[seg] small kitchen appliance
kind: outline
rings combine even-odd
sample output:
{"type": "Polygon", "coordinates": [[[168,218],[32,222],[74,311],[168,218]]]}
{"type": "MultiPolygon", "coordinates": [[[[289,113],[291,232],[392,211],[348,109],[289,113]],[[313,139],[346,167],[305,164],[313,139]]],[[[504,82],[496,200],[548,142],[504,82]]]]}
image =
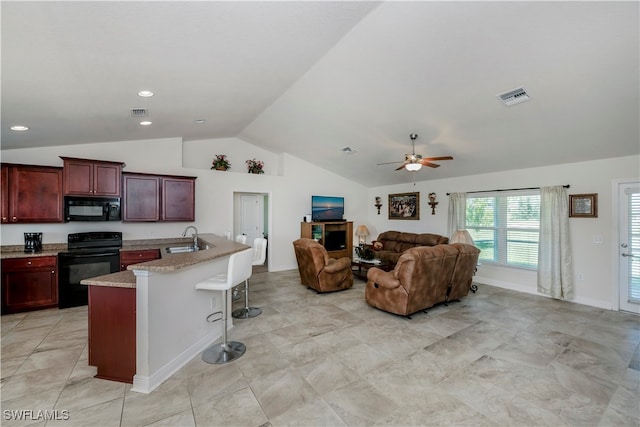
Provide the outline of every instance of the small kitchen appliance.
{"type": "Polygon", "coordinates": [[[24,233],[24,242],[25,240],[24,251],[26,253],[33,253],[42,251],[42,232],[32,232],[30,233],[24,233]]]}

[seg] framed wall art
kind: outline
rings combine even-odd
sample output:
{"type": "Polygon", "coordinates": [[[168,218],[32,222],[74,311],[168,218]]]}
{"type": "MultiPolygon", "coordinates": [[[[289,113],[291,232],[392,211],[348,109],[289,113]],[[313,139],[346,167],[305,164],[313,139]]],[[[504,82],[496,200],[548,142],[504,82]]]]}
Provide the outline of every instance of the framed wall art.
{"type": "Polygon", "coordinates": [[[569,217],[597,218],[597,192],[592,194],[581,194],[569,195],[569,217]]]}
{"type": "Polygon", "coordinates": [[[420,207],[419,192],[415,192],[411,193],[388,194],[388,215],[389,219],[416,220],[420,220],[420,207]]]}

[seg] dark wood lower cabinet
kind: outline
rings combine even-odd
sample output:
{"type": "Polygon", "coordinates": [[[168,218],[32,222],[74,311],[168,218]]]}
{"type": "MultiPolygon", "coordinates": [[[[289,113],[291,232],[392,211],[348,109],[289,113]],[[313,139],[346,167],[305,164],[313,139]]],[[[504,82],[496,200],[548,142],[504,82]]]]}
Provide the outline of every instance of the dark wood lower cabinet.
{"type": "Polygon", "coordinates": [[[154,260],[161,258],[160,249],[147,249],[143,250],[121,250],[120,255],[120,261],[121,265],[120,270],[125,271],[129,265],[132,265],[154,260]]]}
{"type": "Polygon", "coordinates": [[[88,296],[89,330],[89,365],[97,367],[97,378],[129,383],[133,383],[133,377],[136,372],[136,288],[109,287],[103,286],[89,286],[88,296]]]}
{"type": "Polygon", "coordinates": [[[30,257],[10,259],[4,259],[1,264],[2,268],[2,314],[7,314],[56,307],[58,303],[57,274],[57,256],[43,256],[41,257],[30,257]]]}

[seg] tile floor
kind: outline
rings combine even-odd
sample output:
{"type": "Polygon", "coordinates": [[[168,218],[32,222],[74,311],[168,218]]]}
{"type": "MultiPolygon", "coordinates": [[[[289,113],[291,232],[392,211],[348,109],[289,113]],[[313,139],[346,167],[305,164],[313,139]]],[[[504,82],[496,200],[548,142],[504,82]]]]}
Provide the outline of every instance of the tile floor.
{"type": "Polygon", "coordinates": [[[93,426],[367,426],[383,425],[414,426],[464,425],[474,426],[640,426],[640,317],[607,311],[506,290],[480,284],[478,292],[448,306],[440,306],[414,316],[412,321],[368,307],[364,300],[364,282],[356,280],[352,290],[320,295],[300,285],[297,271],[253,274],[250,301],[264,310],[261,317],[237,321],[229,337],[246,343],[248,350],[242,358],[227,365],[207,365],[197,357],[148,396],[130,391],[130,385],[92,378],[95,369],[87,365],[87,307],[2,316],[2,386],[1,391],[2,425],[93,426]],[[13,419],[11,410],[32,410],[26,421],[13,419]],[[44,420],[53,414],[60,419],[44,420]]]}

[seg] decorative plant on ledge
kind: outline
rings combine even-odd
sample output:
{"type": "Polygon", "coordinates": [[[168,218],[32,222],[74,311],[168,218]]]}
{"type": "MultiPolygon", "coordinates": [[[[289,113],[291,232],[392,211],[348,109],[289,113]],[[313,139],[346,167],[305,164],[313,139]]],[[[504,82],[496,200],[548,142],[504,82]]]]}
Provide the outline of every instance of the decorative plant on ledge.
{"type": "Polygon", "coordinates": [[[263,174],[264,172],[263,168],[264,166],[264,162],[259,160],[258,160],[254,159],[248,160],[245,162],[247,166],[248,173],[259,174],[263,174]]]}
{"type": "Polygon", "coordinates": [[[223,154],[219,155],[217,154],[213,160],[211,169],[219,170],[224,171],[230,169],[231,165],[229,161],[227,160],[227,156],[223,154]]]}

